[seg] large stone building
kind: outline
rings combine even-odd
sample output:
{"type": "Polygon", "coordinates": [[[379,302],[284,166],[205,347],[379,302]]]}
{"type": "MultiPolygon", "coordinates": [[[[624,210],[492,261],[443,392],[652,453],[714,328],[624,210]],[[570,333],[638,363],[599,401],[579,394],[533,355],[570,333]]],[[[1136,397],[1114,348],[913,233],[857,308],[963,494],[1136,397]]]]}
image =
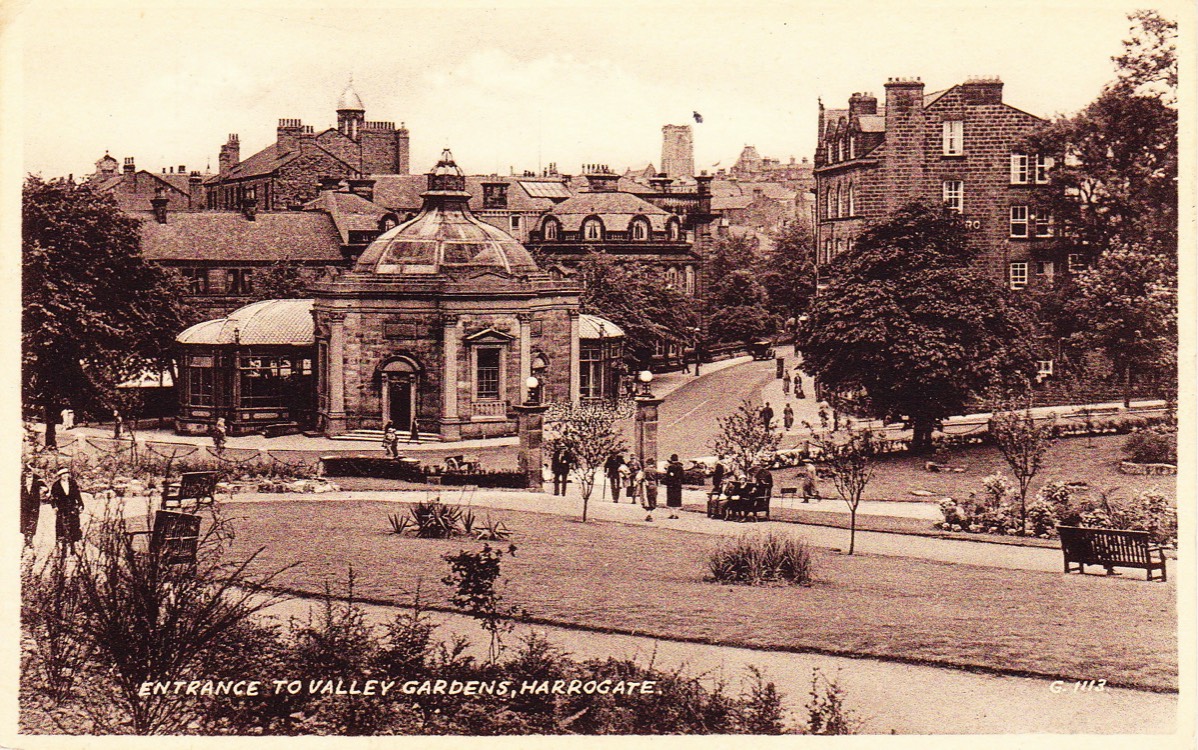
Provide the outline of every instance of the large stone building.
{"type": "Polygon", "coordinates": [[[1070,270],[1053,241],[1054,219],[1041,205],[1040,196],[1049,180],[1052,159],[1020,149],[1021,139],[1044,121],[1003,102],[1003,83],[995,78],[972,79],[941,91],[926,94],[921,80],[892,78],[885,85],[884,103],[871,94],[853,93],[847,109],[826,109],[820,104],[816,160],[817,260],[821,267],[846,250],[869,223],[883,220],[902,205],[917,200],[931,206],[944,206],[963,215],[970,241],[977,244],[979,267],[997,282],[1018,289],[1052,284],[1053,276],[1070,270]]]}
{"type": "Polygon", "coordinates": [[[239,210],[249,201],[263,211],[297,209],[316,197],[320,178],[355,179],[371,174],[407,174],[409,170],[409,133],[402,124],[396,129],[394,122],[374,122],[365,120],[365,107],[350,82],[337,103],[337,126],[318,132],[298,119],[285,118],[278,121],[276,142],[243,161],[240,157],[240,142],[237,134],[231,134],[219,152],[219,173],[205,180],[208,209],[239,210]]]}

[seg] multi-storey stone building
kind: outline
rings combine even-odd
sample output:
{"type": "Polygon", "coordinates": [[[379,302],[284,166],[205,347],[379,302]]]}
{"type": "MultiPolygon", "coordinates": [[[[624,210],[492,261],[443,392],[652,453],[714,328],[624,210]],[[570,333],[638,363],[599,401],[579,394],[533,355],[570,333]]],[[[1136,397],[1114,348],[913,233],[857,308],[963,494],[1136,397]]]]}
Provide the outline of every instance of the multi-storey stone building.
{"type": "Polygon", "coordinates": [[[317,133],[311,125],[304,125],[300,119],[279,119],[276,142],[243,161],[240,157],[240,142],[237,134],[231,134],[220,150],[218,174],[206,180],[207,204],[210,209],[240,210],[247,201],[253,201],[263,211],[296,209],[315,198],[321,178],[353,179],[372,174],[407,174],[409,169],[409,133],[402,123],[397,129],[393,122],[374,122],[365,120],[365,107],[350,82],[337,103],[337,126],[317,133]]]}
{"type": "Polygon", "coordinates": [[[926,94],[921,80],[892,78],[885,85],[885,100],[881,104],[873,94],[853,93],[847,109],[826,109],[820,104],[815,165],[817,216],[817,262],[821,267],[846,250],[869,223],[881,221],[912,200],[960,212],[978,253],[977,265],[996,281],[1016,290],[1051,284],[1055,275],[1067,272],[1081,259],[1060,257],[1053,239],[1056,226],[1040,200],[1052,166],[1052,159],[1022,150],[1021,140],[1044,121],[1003,102],[1003,83],[996,78],[975,78],[941,91],[926,94]]]}

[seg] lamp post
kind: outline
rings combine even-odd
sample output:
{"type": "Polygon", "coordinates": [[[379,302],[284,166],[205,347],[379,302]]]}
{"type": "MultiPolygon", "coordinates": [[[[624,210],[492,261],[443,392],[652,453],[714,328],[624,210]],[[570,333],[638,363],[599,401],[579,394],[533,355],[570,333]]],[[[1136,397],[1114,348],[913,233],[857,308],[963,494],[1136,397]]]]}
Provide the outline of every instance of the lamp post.
{"type": "Polygon", "coordinates": [[[642,466],[657,466],[657,442],[658,408],[662,401],[651,392],[650,385],[653,379],[652,373],[647,369],[641,371],[637,376],[639,388],[634,400],[636,404],[635,423],[635,449],[642,466]]]}
{"type": "Polygon", "coordinates": [[[525,403],[513,407],[517,414],[517,425],[519,442],[518,463],[520,473],[524,475],[526,487],[538,492],[543,490],[543,465],[544,461],[542,441],[543,435],[543,415],[548,407],[541,401],[541,384],[537,376],[530,376],[524,383],[526,391],[525,403]]]}

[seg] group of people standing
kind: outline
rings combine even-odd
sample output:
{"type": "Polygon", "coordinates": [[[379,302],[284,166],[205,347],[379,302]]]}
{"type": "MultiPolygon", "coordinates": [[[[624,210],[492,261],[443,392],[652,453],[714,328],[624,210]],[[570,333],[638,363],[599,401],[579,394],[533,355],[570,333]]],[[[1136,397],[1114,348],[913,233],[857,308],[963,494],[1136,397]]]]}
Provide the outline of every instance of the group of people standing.
{"type": "MultiPolygon", "coordinates": [[[[782,387],[784,396],[790,397],[793,386],[794,397],[798,399],[805,399],[806,395],[804,390],[801,370],[797,364],[793,369],[793,375],[790,369],[783,370],[782,387]]],[[[783,410],[782,419],[784,429],[789,432],[795,425],[795,412],[788,400],[783,410]]],[[[773,423],[775,413],[767,401],[759,413],[766,430],[774,430],[773,423]]]]}
{"type": "Polygon", "coordinates": [[[84,506],[79,486],[68,468],[61,468],[56,472],[54,480],[48,489],[34,466],[27,462],[22,471],[20,494],[20,528],[27,547],[31,547],[38,528],[42,503],[49,503],[56,512],[56,538],[61,552],[74,554],[76,544],[82,539],[81,514],[84,506]]]}
{"type": "MultiPolygon", "coordinates": [[[[643,464],[636,455],[626,460],[622,452],[615,452],[604,463],[604,474],[613,502],[619,503],[621,488],[625,493],[625,497],[632,503],[639,503],[647,510],[653,511],[657,506],[658,488],[664,484],[666,491],[666,506],[670,508],[681,507],[684,468],[676,453],[671,456],[663,475],[654,464],[643,464]]],[[[678,517],[672,514],[670,518],[678,517]]]]}

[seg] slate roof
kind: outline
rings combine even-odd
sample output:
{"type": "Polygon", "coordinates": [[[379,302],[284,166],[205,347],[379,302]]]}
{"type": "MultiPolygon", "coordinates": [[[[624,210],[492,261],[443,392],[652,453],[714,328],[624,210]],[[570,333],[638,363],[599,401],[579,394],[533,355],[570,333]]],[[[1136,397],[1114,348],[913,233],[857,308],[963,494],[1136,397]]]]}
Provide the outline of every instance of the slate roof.
{"type": "Polygon", "coordinates": [[[586,192],[579,193],[555,206],[549,213],[559,219],[565,231],[577,231],[586,217],[594,215],[601,217],[606,231],[626,231],[633,217],[640,215],[648,218],[653,229],[657,231],[663,231],[671,214],[635,195],[625,192],[586,192]]]}
{"type": "Polygon", "coordinates": [[[589,314],[579,314],[579,339],[606,339],[624,337],[625,333],[618,325],[601,317],[589,314]]]}
{"type": "Polygon", "coordinates": [[[332,263],[342,261],[341,238],[329,214],[315,211],[259,213],[254,221],[249,221],[240,212],[169,212],[167,223],[160,225],[149,211],[129,212],[141,219],[142,250],[147,259],[158,261],[275,262],[284,260],[332,263]]]}
{"type": "Polygon", "coordinates": [[[381,218],[393,212],[354,193],[326,190],[303,207],[305,211],[322,211],[331,216],[344,244],[350,244],[349,231],[378,231],[381,218]]]}

